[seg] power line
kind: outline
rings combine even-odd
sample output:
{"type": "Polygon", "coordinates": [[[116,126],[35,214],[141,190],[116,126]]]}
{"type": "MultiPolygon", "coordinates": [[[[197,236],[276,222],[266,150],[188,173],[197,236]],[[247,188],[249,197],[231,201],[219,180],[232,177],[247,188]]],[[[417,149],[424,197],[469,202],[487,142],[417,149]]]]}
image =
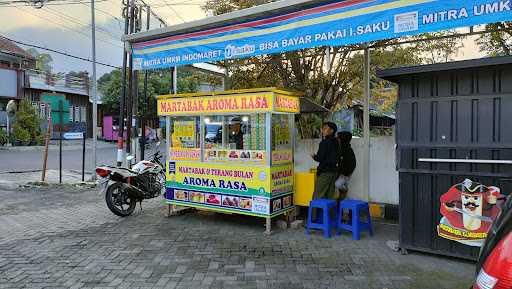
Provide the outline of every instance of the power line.
{"type": "MultiPolygon", "coordinates": [[[[81,0],[65,0],[61,1],[59,0],[55,0],[43,2],[32,2],[23,0],[19,1],[17,0],[15,1],[0,1],[0,7],[34,7],[35,3],[41,5],[41,7],[35,7],[37,8],[41,8],[44,6],[56,6],[71,5],[75,5],[85,3],[92,3],[89,1],[82,2],[81,0]]],[[[106,2],[109,0],[97,0],[99,1],[94,1],[97,2],[106,2]]]]}
{"type": "MultiPolygon", "coordinates": [[[[106,15],[110,16],[114,19],[119,23],[124,23],[124,20],[108,12],[103,10],[96,7],[95,6],[95,10],[106,15]]],[[[83,4],[85,6],[90,7],[90,2],[80,2],[80,4],[83,4]]],[[[104,2],[109,2],[107,1],[101,1],[104,2]]]]}
{"type": "MultiPolygon", "coordinates": [[[[42,19],[46,21],[48,21],[60,26],[66,29],[80,34],[85,36],[86,37],[90,38],[92,37],[88,34],[81,31],[67,26],[62,23],[58,23],[48,18],[44,17],[41,16],[37,14],[31,13],[20,8],[21,7],[17,7],[15,8],[23,12],[42,19]]],[[[98,40],[116,47],[123,48],[122,46],[116,44],[104,39],[100,38],[98,38],[98,40]]]]}
{"type": "Polygon", "coordinates": [[[149,8],[150,10],[150,14],[154,16],[159,22],[165,26],[168,26],[168,24],[158,15],[154,12],[154,9],[150,9],[150,8],[154,7],[150,4],[149,6],[144,0],[137,0],[135,1],[139,1],[147,8],[145,9],[149,9],[147,7],[151,7],[149,8]]]}
{"type": "MultiPolygon", "coordinates": [[[[84,23],[79,20],[79,19],[60,12],[49,7],[44,7],[47,12],[49,12],[53,14],[61,17],[66,18],[70,21],[82,26],[89,27],[91,27],[91,24],[84,23]]],[[[120,39],[120,35],[116,35],[114,34],[110,31],[100,26],[97,26],[97,30],[102,33],[107,34],[114,39],[120,39]]]]}
{"type": "Polygon", "coordinates": [[[180,18],[181,21],[186,22],[187,22],[176,10],[175,8],[171,6],[169,2],[166,1],[168,0],[162,0],[166,7],[167,7],[179,18],[180,18]]]}
{"type": "MultiPolygon", "coordinates": [[[[43,50],[55,53],[72,58],[78,59],[83,61],[92,62],[90,59],[74,55],[54,49],[50,48],[48,48],[33,44],[16,40],[4,36],[0,36],[1,37],[18,44],[43,50]]],[[[120,67],[109,64],[96,61],[97,64],[108,67],[119,69],[120,67]]]]}

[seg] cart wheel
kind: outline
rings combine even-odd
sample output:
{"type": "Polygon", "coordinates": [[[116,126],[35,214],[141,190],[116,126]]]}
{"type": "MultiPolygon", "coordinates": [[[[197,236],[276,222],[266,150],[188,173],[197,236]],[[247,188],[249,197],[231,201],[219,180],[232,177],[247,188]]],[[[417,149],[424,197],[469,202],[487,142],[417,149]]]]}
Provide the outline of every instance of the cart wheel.
{"type": "Polygon", "coordinates": [[[408,255],[408,253],[407,249],[403,248],[400,248],[400,251],[401,255],[408,255]]]}

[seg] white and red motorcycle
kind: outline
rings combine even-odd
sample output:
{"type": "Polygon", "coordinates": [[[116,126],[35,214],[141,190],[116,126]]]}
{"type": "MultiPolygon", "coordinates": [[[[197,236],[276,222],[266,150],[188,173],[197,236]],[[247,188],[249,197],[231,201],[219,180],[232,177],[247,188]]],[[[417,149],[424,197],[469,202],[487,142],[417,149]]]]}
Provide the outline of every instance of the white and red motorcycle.
{"type": "Polygon", "coordinates": [[[161,162],[161,156],[158,151],[152,156],[151,161],[142,161],[138,163],[131,169],[108,166],[101,166],[96,168],[97,175],[101,178],[99,184],[100,191],[105,194],[105,197],[108,208],[115,214],[119,216],[124,217],[131,215],[135,209],[137,202],[141,204],[143,200],[157,197],[163,194],[165,189],[165,172],[164,167],[161,162]]]}

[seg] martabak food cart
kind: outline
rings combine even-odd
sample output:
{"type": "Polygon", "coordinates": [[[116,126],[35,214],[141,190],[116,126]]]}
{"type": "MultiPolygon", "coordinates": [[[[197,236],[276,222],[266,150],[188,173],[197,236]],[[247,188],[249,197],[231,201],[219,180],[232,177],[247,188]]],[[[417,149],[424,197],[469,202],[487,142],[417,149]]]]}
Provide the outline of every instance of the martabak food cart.
{"type": "Polygon", "coordinates": [[[293,183],[294,115],[300,112],[300,104],[298,95],[290,92],[271,88],[205,93],[158,96],[158,114],[166,117],[168,138],[167,187],[166,202],[171,205],[200,208],[219,212],[234,213],[251,216],[266,218],[268,230],[271,218],[285,213],[293,208],[293,183]]]}

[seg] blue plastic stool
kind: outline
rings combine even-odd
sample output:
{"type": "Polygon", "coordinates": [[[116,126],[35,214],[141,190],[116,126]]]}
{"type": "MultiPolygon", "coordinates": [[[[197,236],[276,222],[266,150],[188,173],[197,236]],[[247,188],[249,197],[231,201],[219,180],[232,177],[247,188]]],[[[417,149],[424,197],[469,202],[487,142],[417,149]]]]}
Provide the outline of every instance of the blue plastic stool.
{"type": "Polygon", "coordinates": [[[330,238],[331,234],[331,230],[336,227],[336,220],[338,219],[336,215],[336,201],[332,200],[324,199],[315,199],[310,202],[308,213],[308,218],[306,226],[306,235],[310,235],[310,229],[319,229],[323,230],[324,236],[326,238],[330,238]],[[322,213],[320,214],[317,212],[316,220],[312,220],[312,214],[314,209],[321,209],[322,213]],[[335,216],[334,220],[329,216],[332,209],[335,216]]]}
{"type": "Polygon", "coordinates": [[[370,236],[373,236],[373,231],[371,221],[371,217],[368,203],[363,201],[355,200],[348,200],[348,199],[340,202],[338,213],[337,224],[337,235],[340,235],[342,229],[352,232],[352,238],[355,240],[360,240],[360,235],[361,231],[365,230],[369,231],[370,236]],[[350,210],[352,213],[352,223],[350,224],[343,222],[343,213],[344,209],[350,210]],[[361,222],[359,219],[359,214],[361,210],[365,211],[367,215],[367,222],[361,222]]]}

